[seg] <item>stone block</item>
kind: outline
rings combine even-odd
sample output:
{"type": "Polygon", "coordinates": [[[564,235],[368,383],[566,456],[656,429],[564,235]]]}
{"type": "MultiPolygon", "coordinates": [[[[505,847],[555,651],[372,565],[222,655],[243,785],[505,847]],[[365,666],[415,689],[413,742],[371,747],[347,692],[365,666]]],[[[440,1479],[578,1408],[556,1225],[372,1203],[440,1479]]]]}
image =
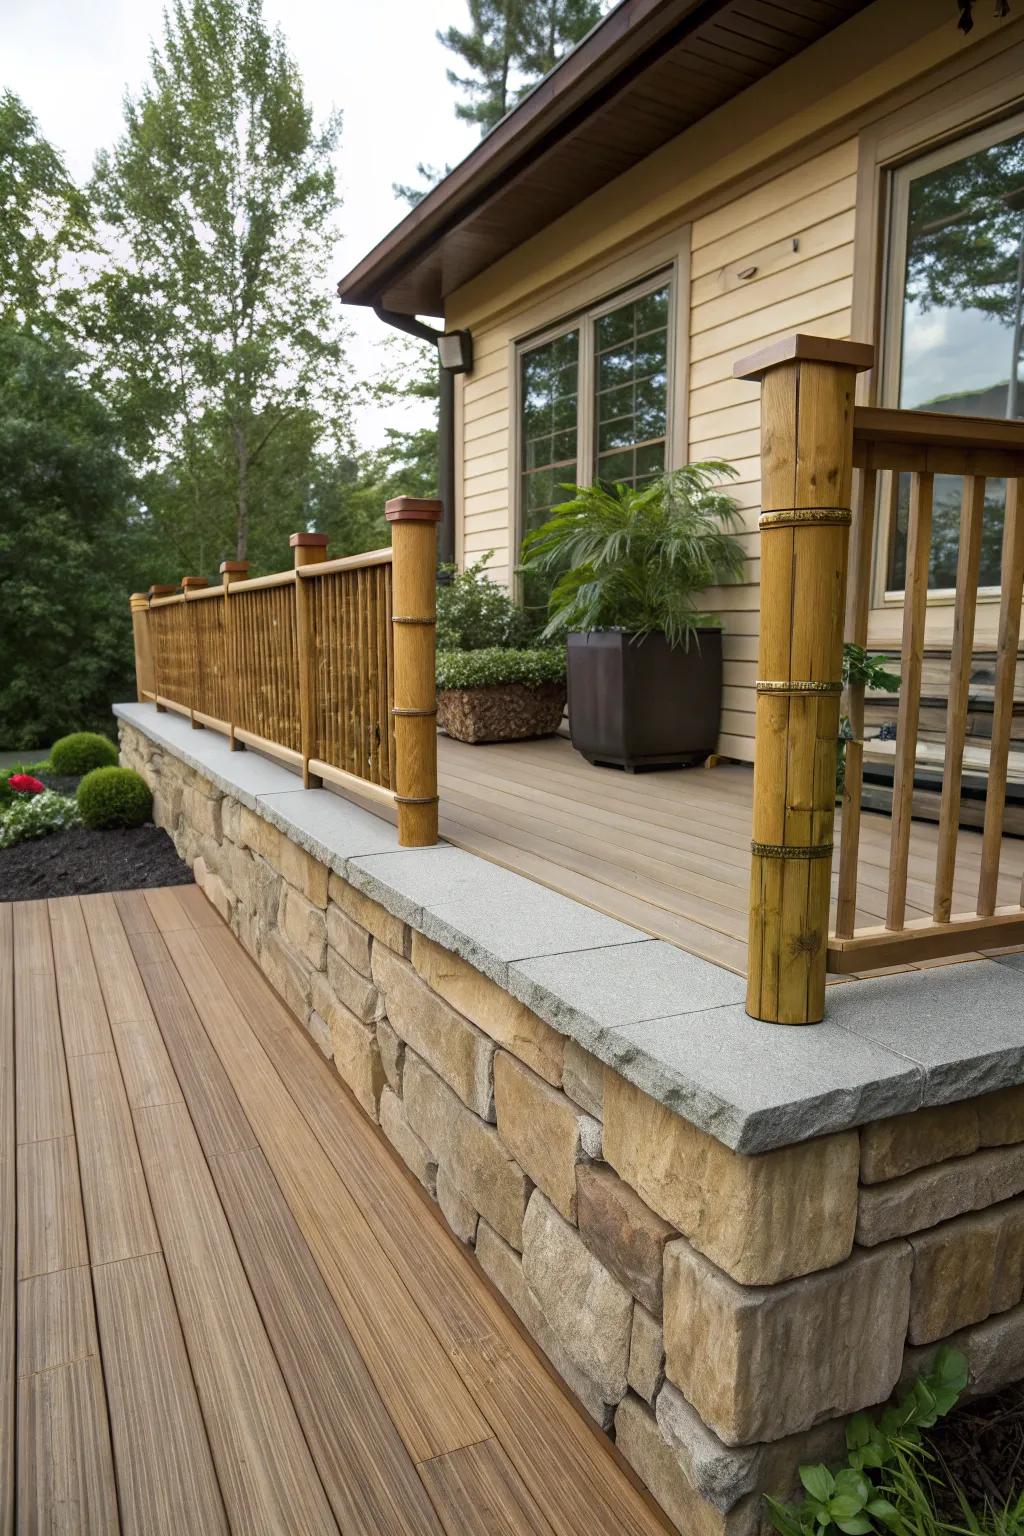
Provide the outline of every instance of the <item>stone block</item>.
{"type": "Polygon", "coordinates": [[[1024,1141],[1024,1086],[1005,1088],[976,1100],[979,1129],[980,1145],[984,1147],[998,1147],[1024,1141]]]}
{"type": "Polygon", "coordinates": [[[475,1240],[478,1222],[478,1214],[472,1205],[456,1187],[443,1167],[438,1167],[436,1183],[436,1197],[441,1211],[450,1229],[465,1244],[472,1245],[475,1240]]]}
{"type": "Polygon", "coordinates": [[[563,1090],[595,1119],[603,1120],[604,1067],[598,1059],[572,1039],[566,1039],[562,1083],[563,1090]]]}
{"type": "Polygon", "coordinates": [[[382,993],[389,1022],[404,1041],[435,1070],[473,1112],[487,1119],[493,1119],[492,1065],[495,1049],[493,1041],[433,993],[409,963],[384,945],[375,945],[372,957],[372,979],[382,993]]]}
{"type": "Polygon", "coordinates": [[[313,969],[322,971],[325,967],[327,946],[327,932],[324,912],[310,902],[292,885],[284,883],[281,889],[278,923],[283,935],[294,948],[306,958],[313,969]]]}
{"type": "Polygon", "coordinates": [[[326,1020],[315,1010],[311,1010],[305,1026],[308,1034],[324,1057],[330,1060],[333,1056],[333,1045],[331,1029],[326,1020]]]}
{"type": "Polygon", "coordinates": [[[739,1154],[651,1099],[610,1069],[605,1074],[604,1157],[656,1212],[686,1236],[694,1246],[743,1284],[771,1284],[838,1264],[851,1253],[857,1217],[859,1142],[856,1131],[838,1133],[758,1155],[739,1154]]]}
{"type": "Polygon", "coordinates": [[[222,836],[220,798],[219,792],[205,793],[195,788],[190,787],[183,790],[182,813],[192,829],[201,837],[209,837],[219,842],[222,836]]]}
{"type": "Polygon", "coordinates": [[[386,1018],[377,1019],[376,1026],[378,1046],[384,1071],[388,1084],[395,1093],[401,1096],[405,1045],[386,1018]]]}
{"type": "Polygon", "coordinates": [[[361,1021],[341,1003],[336,1003],[330,1013],[329,1026],[335,1068],[367,1115],[376,1121],[385,1078],[375,1027],[361,1021]]]}
{"type": "Polygon", "coordinates": [[[606,1165],[580,1164],[576,1170],[578,1196],[577,1221],[581,1235],[595,1254],[650,1312],[660,1318],[662,1310],[663,1256],[665,1243],[677,1235],[672,1227],[649,1208],[635,1191],[606,1165]]]}
{"type": "Polygon", "coordinates": [[[639,1398],[629,1395],[618,1406],[615,1413],[615,1442],[618,1449],[680,1532],[688,1536],[754,1536],[758,1529],[758,1498],[753,1494],[726,1516],[695,1490],[687,1478],[678,1459],[663,1437],[653,1413],[639,1398]]]}
{"type": "Polygon", "coordinates": [[[414,930],[412,934],[411,957],[413,966],[430,988],[505,1049],[518,1058],[549,1083],[558,1086],[561,1082],[564,1038],[523,1004],[489,978],[450,951],[414,930]]]}
{"type": "Polygon", "coordinates": [[[779,1439],[885,1399],[898,1377],[909,1313],[912,1253],[904,1241],[868,1251],[858,1250],[844,1262],[828,1270],[767,1287],[739,1285],[682,1238],[667,1245],[665,1252],[665,1310],[666,1374],[720,1438],[732,1446],[779,1439]],[[842,1318],[841,1338],[835,1330],[842,1318]]]}
{"type": "Polygon", "coordinates": [[[974,1152],[979,1147],[979,1122],[975,1101],[922,1109],[867,1124],[861,1130],[861,1181],[867,1185],[901,1176],[921,1168],[974,1152]]]}
{"type": "Polygon", "coordinates": [[[568,1221],[576,1221],[576,1167],[595,1146],[599,1152],[599,1126],[570,1100],[505,1051],[497,1051],[494,1061],[494,1088],[498,1133],[526,1172],[568,1221]]]}
{"type": "Polygon", "coordinates": [[[523,1221],[532,1185],[492,1127],[471,1112],[453,1090],[414,1053],[407,1049],[403,1074],[404,1104],[410,1125],[431,1149],[457,1189],[506,1241],[521,1250],[523,1239],[523,1221]]]}
{"type": "Polygon", "coordinates": [[[861,1190],[856,1233],[857,1243],[869,1247],[894,1237],[916,1232],[970,1211],[983,1209],[1024,1192],[1024,1145],[982,1151],[861,1190]]]}
{"type": "Polygon", "coordinates": [[[335,951],[328,948],[326,957],[328,986],[335,996],[364,1022],[374,1022],[384,1016],[385,1003],[378,989],[372,981],[350,965],[335,951]]]}
{"type": "Polygon", "coordinates": [[[329,903],[327,910],[326,922],[327,928],[327,942],[348,964],[365,976],[370,976],[370,958],[371,936],[369,931],[356,922],[335,903],[329,903]]]}
{"type": "Polygon", "coordinates": [[[532,1194],[523,1227],[523,1270],[528,1284],[547,1321],[579,1368],[600,1386],[604,1401],[615,1402],[625,1395],[632,1323],[633,1296],[592,1254],[580,1236],[538,1189],[532,1194]]]}
{"type": "Polygon", "coordinates": [[[329,898],[359,926],[369,931],[373,937],[400,955],[406,954],[406,928],[404,923],[372,899],[335,873],[331,873],[329,880],[329,898]]]}
{"type": "Polygon", "coordinates": [[[380,1124],[383,1131],[409,1169],[433,1197],[436,1190],[437,1162],[431,1151],[411,1127],[402,1102],[389,1088],[385,1087],[380,1098],[380,1124]]]}
{"type": "Polygon", "coordinates": [[[964,1353],[968,1362],[968,1384],[963,1395],[964,1400],[985,1396],[1024,1379],[1024,1305],[1019,1305],[982,1322],[958,1331],[945,1339],[923,1347],[907,1347],[900,1382],[900,1391],[909,1389],[916,1377],[929,1369],[939,1348],[946,1344],[964,1353]]]}
{"type": "Polygon", "coordinates": [[[284,839],[283,834],[273,825],[245,806],[240,807],[238,828],[239,834],[238,840],[274,865],[278,864],[278,851],[284,839]]]}
{"type": "Polygon", "coordinates": [[[287,836],[282,836],[278,847],[276,864],[284,880],[306,897],[309,902],[322,910],[326,909],[328,902],[328,868],[287,836]]]}
{"type": "Polygon", "coordinates": [[[1017,1199],[978,1213],[961,1216],[908,1239],[914,1255],[908,1340],[913,1345],[924,1345],[1018,1304],[1024,1294],[1024,1200],[1017,1199]]]}
{"type": "MultiPolygon", "coordinates": [[[[251,877],[250,895],[247,901],[257,922],[267,931],[276,924],[280,903],[281,879],[272,866],[261,856],[253,854],[251,858],[251,877]]],[[[246,900],[241,892],[241,899],[246,900]]]]}
{"type": "Polygon", "coordinates": [[[664,1339],[661,1321],[637,1303],[634,1307],[627,1373],[628,1386],[648,1403],[653,1404],[664,1383],[664,1339]]]}
{"type": "Polygon", "coordinates": [[[293,949],[281,935],[273,931],[266,934],[259,948],[259,962],[267,978],[289,1008],[304,1023],[311,1007],[311,976],[320,973],[312,973],[307,961],[293,949]]]}
{"type": "Polygon", "coordinates": [[[223,836],[236,844],[241,843],[241,817],[242,805],[233,796],[225,795],[221,803],[221,823],[223,836]]]}

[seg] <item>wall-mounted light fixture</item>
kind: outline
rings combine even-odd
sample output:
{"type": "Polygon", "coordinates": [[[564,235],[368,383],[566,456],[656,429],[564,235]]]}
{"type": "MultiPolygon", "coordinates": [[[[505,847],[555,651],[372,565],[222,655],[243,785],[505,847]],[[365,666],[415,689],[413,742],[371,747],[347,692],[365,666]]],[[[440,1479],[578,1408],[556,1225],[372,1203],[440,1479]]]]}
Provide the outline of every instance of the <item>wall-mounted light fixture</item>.
{"type": "Polygon", "coordinates": [[[473,370],[473,350],[471,333],[467,330],[455,330],[438,334],[436,341],[441,367],[452,373],[467,373],[473,370]]]}

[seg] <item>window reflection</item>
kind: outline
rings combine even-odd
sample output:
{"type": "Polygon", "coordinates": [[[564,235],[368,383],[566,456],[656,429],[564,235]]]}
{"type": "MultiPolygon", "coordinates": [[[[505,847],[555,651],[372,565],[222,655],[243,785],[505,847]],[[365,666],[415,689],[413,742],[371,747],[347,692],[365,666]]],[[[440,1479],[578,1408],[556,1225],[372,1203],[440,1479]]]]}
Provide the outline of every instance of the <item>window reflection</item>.
{"type": "Polygon", "coordinates": [[[599,318],[595,324],[596,477],[609,484],[621,482],[638,487],[664,472],[667,411],[667,361],[669,290],[666,286],[599,318]]]}

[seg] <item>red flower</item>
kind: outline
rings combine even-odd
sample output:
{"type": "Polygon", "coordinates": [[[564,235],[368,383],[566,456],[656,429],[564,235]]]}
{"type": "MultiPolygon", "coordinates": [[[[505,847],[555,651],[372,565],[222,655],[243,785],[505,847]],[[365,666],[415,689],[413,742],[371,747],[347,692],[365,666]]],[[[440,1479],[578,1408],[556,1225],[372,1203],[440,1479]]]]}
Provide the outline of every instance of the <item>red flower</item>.
{"type": "Polygon", "coordinates": [[[43,783],[33,776],[26,774],[13,774],[8,780],[9,785],[12,790],[29,795],[34,795],[44,791],[45,787],[43,783]]]}

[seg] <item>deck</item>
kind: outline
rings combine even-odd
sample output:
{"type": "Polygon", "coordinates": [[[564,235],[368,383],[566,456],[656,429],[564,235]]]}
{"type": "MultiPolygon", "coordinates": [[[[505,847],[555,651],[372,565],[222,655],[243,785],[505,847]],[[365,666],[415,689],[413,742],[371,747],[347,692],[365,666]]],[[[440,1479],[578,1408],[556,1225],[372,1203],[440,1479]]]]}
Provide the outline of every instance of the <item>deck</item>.
{"type": "MultiPolygon", "coordinates": [[[[470,746],[442,735],[439,739],[440,831],[448,840],[718,964],[745,974],[753,769],[740,764],[636,774],[590,766],[562,735],[520,743],[470,746]]],[[[862,815],[858,925],[869,926],[884,920],[889,877],[891,819],[867,810],[862,815]]],[[[930,917],[938,827],[915,820],[910,840],[907,918],[930,917]]],[[[981,833],[963,828],[959,842],[953,911],[974,910],[980,866],[981,833]]],[[[1004,838],[998,902],[1018,903],[1024,871],[1024,839],[1004,838]]]]}
{"type": "Polygon", "coordinates": [[[0,906],[0,1532],[133,1533],[337,1536],[652,1536],[666,1529],[609,1446],[556,1383],[469,1256],[441,1225],[423,1195],[195,887],[0,906]]]}

